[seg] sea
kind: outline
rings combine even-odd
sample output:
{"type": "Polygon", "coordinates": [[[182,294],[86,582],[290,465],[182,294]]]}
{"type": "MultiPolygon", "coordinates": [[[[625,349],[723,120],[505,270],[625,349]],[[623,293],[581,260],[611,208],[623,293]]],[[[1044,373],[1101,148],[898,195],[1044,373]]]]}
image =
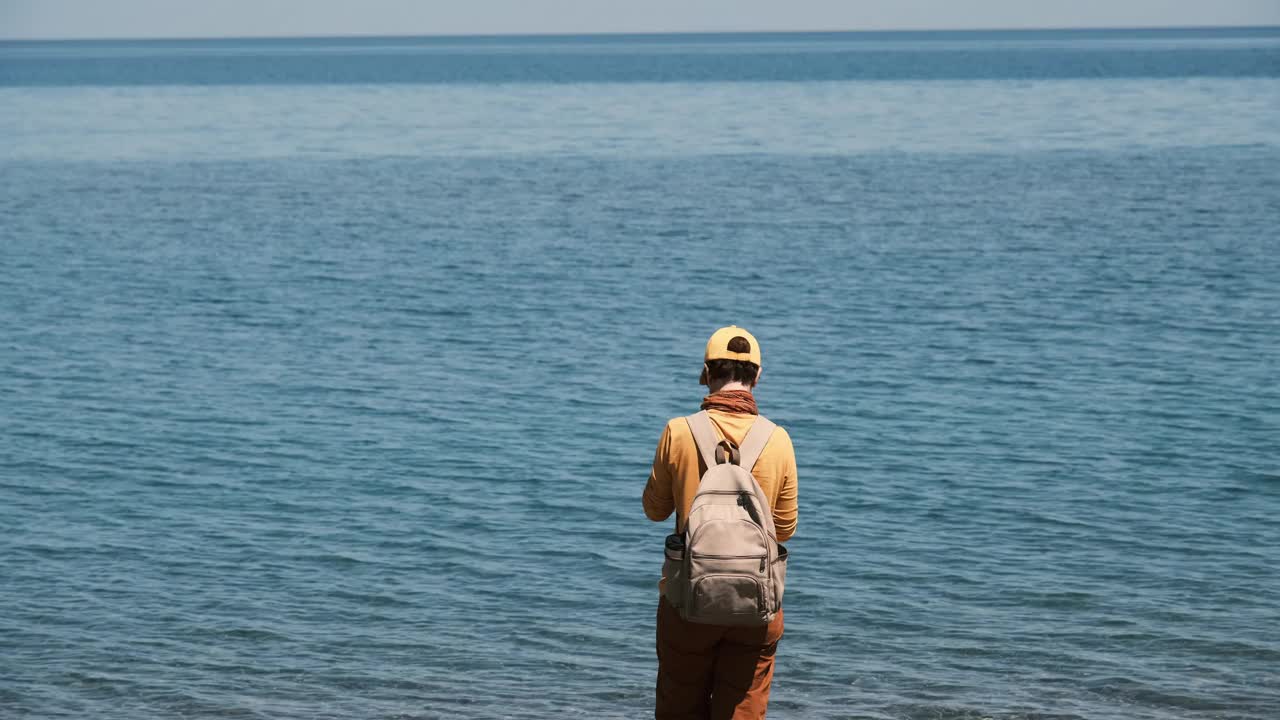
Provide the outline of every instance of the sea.
{"type": "Polygon", "coordinates": [[[664,421],[698,410],[703,343],[722,324],[746,326],[762,343],[761,411],[790,431],[798,455],[800,507],[769,717],[781,720],[1275,720],[1280,702],[1280,28],[1229,29],[0,42],[0,718],[634,719],[653,715],[660,546],[672,523],[646,520],[639,500],[664,421]]]}

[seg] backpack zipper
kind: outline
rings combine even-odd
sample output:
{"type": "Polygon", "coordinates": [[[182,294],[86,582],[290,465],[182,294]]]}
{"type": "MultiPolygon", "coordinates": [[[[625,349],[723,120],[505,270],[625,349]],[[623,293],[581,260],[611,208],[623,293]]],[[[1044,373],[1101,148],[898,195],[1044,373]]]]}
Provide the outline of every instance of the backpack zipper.
{"type": "Polygon", "coordinates": [[[767,569],[768,556],[748,555],[737,556],[733,555],[724,555],[702,554],[691,554],[690,558],[701,559],[726,560],[736,560],[760,558],[760,572],[763,574],[767,569]]]}
{"type": "Polygon", "coordinates": [[[757,510],[753,501],[752,494],[746,491],[740,491],[738,494],[738,505],[743,507],[756,525],[763,527],[763,523],[758,514],[757,510]]]}

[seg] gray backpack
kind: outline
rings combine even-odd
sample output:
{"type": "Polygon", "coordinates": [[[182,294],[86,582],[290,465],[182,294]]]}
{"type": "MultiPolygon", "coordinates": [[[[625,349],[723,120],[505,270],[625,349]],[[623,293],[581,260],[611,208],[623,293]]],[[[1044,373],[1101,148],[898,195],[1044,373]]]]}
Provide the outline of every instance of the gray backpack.
{"type": "Polygon", "coordinates": [[[777,542],[770,504],[750,472],[777,425],[759,415],[739,448],[727,440],[720,441],[705,410],[686,418],[706,468],[683,528],[667,538],[664,571],[666,582],[664,595],[686,621],[706,624],[746,626],[769,624],[781,607],[787,562],[787,550],[777,542]]]}

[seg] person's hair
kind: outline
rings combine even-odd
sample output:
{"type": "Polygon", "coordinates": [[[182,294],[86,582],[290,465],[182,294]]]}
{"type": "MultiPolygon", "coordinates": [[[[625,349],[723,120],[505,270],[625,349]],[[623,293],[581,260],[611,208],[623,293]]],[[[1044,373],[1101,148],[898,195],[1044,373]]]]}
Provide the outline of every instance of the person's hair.
{"type": "Polygon", "coordinates": [[[726,382],[734,381],[749,385],[754,384],[760,367],[755,364],[747,361],[721,359],[706,361],[708,382],[713,383],[721,381],[726,382]]]}

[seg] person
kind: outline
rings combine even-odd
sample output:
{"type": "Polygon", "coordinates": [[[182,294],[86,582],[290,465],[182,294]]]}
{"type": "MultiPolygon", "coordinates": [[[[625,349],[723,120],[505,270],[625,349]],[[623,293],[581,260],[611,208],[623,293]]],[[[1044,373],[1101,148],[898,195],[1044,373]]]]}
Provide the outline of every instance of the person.
{"type": "MultiPolygon", "coordinates": [[[[720,626],[687,622],[662,594],[666,579],[662,578],[657,616],[656,643],[658,662],[655,717],[659,720],[726,719],[745,720],[765,717],[773,675],[776,646],[783,634],[783,611],[779,611],[767,626],[720,626]]],[[[709,387],[700,407],[706,410],[719,437],[740,445],[759,415],[753,392],[762,372],[761,353],[757,339],[742,327],[730,326],[716,330],[706,345],[700,383],[709,387]]],[[[648,519],[663,522],[675,512],[677,533],[682,530],[705,468],[685,417],[670,419],[661,435],[643,496],[643,507],[648,519]]],[[[770,504],[778,541],[785,541],[795,533],[798,512],[796,463],[791,438],[780,426],[773,432],[751,471],[770,504]]]]}

